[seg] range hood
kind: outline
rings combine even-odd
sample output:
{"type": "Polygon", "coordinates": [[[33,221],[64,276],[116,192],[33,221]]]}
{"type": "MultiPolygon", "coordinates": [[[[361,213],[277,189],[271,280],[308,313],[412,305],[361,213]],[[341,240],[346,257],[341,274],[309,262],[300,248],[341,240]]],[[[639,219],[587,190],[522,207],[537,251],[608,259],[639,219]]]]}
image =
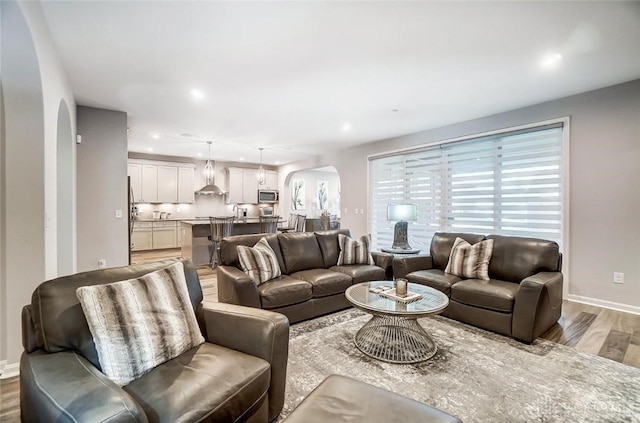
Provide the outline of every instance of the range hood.
{"type": "Polygon", "coordinates": [[[213,183],[209,183],[196,192],[196,194],[203,195],[223,195],[227,193],[227,192],[219,187],[213,183]]]}

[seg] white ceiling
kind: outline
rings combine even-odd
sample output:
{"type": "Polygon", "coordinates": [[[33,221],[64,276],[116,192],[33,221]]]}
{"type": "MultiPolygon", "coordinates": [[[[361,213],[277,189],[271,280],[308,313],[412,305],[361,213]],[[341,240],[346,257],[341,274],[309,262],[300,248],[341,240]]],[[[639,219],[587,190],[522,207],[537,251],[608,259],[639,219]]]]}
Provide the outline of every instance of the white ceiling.
{"type": "Polygon", "coordinates": [[[640,2],[349,2],[215,2],[49,1],[41,4],[78,104],[125,111],[129,114],[129,151],[190,157],[207,156],[206,140],[213,140],[212,159],[259,162],[258,147],[264,147],[264,164],[281,164],[333,150],[467,120],[640,78],[640,2]],[[551,71],[540,66],[541,59],[549,53],[560,53],[564,59],[551,71]],[[189,92],[196,87],[206,95],[196,102],[189,92]],[[352,126],[349,131],[342,130],[346,121],[352,126]]]}

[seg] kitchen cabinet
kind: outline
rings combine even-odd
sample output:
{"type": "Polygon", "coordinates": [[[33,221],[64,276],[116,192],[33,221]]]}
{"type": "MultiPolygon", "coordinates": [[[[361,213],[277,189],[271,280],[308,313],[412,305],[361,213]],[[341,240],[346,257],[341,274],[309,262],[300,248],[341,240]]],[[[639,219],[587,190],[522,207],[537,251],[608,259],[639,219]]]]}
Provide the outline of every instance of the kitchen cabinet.
{"type": "Polygon", "coordinates": [[[140,202],[151,203],[158,203],[158,169],[156,165],[142,165],[142,177],[140,202]]]}
{"type": "Polygon", "coordinates": [[[168,166],[162,165],[157,167],[157,201],[160,203],[174,203],[178,202],[178,168],[174,166],[168,166]]]}
{"type": "Polygon", "coordinates": [[[226,199],[227,203],[232,204],[257,204],[258,200],[258,194],[257,196],[258,186],[257,179],[258,169],[246,168],[227,168],[227,189],[228,193],[226,199]]]}
{"type": "Polygon", "coordinates": [[[132,251],[149,250],[153,248],[152,235],[152,222],[139,222],[135,221],[132,233],[132,251]]]}
{"type": "Polygon", "coordinates": [[[133,198],[136,202],[140,201],[141,194],[142,172],[142,165],[135,163],[129,163],[128,166],[128,175],[130,178],[130,187],[133,193],[133,198]]]}
{"type": "Polygon", "coordinates": [[[278,189],[278,172],[274,171],[270,171],[268,169],[265,173],[266,178],[265,182],[266,183],[258,188],[263,189],[269,189],[274,190],[278,189]]]}
{"type": "Polygon", "coordinates": [[[139,203],[194,203],[194,189],[195,165],[185,163],[152,161],[139,159],[129,159],[128,170],[135,201],[139,203]]]}
{"type": "Polygon", "coordinates": [[[194,183],[195,171],[193,167],[184,167],[180,166],[178,169],[178,203],[194,203],[194,183]]]}
{"type": "Polygon", "coordinates": [[[169,221],[167,222],[153,222],[152,249],[177,248],[177,230],[175,221],[169,221]]]}

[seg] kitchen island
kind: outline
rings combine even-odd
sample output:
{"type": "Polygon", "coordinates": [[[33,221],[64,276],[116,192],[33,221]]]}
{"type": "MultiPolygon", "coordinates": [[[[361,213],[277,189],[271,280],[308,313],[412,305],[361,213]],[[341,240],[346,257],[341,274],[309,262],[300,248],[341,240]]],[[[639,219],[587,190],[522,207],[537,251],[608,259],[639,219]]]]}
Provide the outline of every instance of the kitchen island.
{"type": "MultiPolygon", "coordinates": [[[[181,256],[192,261],[196,266],[209,264],[209,251],[208,247],[210,243],[208,237],[211,233],[209,218],[197,218],[193,219],[180,220],[181,242],[181,256]]],[[[233,228],[232,235],[251,234],[260,233],[260,220],[256,217],[248,217],[248,218],[235,220],[233,228]]]]}

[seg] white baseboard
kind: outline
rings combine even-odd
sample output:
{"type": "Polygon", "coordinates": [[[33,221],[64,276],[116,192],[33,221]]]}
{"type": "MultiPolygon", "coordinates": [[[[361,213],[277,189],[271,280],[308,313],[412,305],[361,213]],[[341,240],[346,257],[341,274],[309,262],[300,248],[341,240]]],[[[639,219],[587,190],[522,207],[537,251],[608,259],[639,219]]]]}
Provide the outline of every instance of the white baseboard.
{"type": "Polygon", "coordinates": [[[603,300],[587,297],[571,294],[567,295],[567,300],[570,301],[584,304],[591,305],[624,312],[640,315],[640,307],[631,305],[614,302],[603,300]]]}
{"type": "Polygon", "coordinates": [[[0,379],[6,379],[20,375],[19,374],[19,363],[17,363],[7,364],[6,361],[1,361],[0,364],[0,379]]]}

